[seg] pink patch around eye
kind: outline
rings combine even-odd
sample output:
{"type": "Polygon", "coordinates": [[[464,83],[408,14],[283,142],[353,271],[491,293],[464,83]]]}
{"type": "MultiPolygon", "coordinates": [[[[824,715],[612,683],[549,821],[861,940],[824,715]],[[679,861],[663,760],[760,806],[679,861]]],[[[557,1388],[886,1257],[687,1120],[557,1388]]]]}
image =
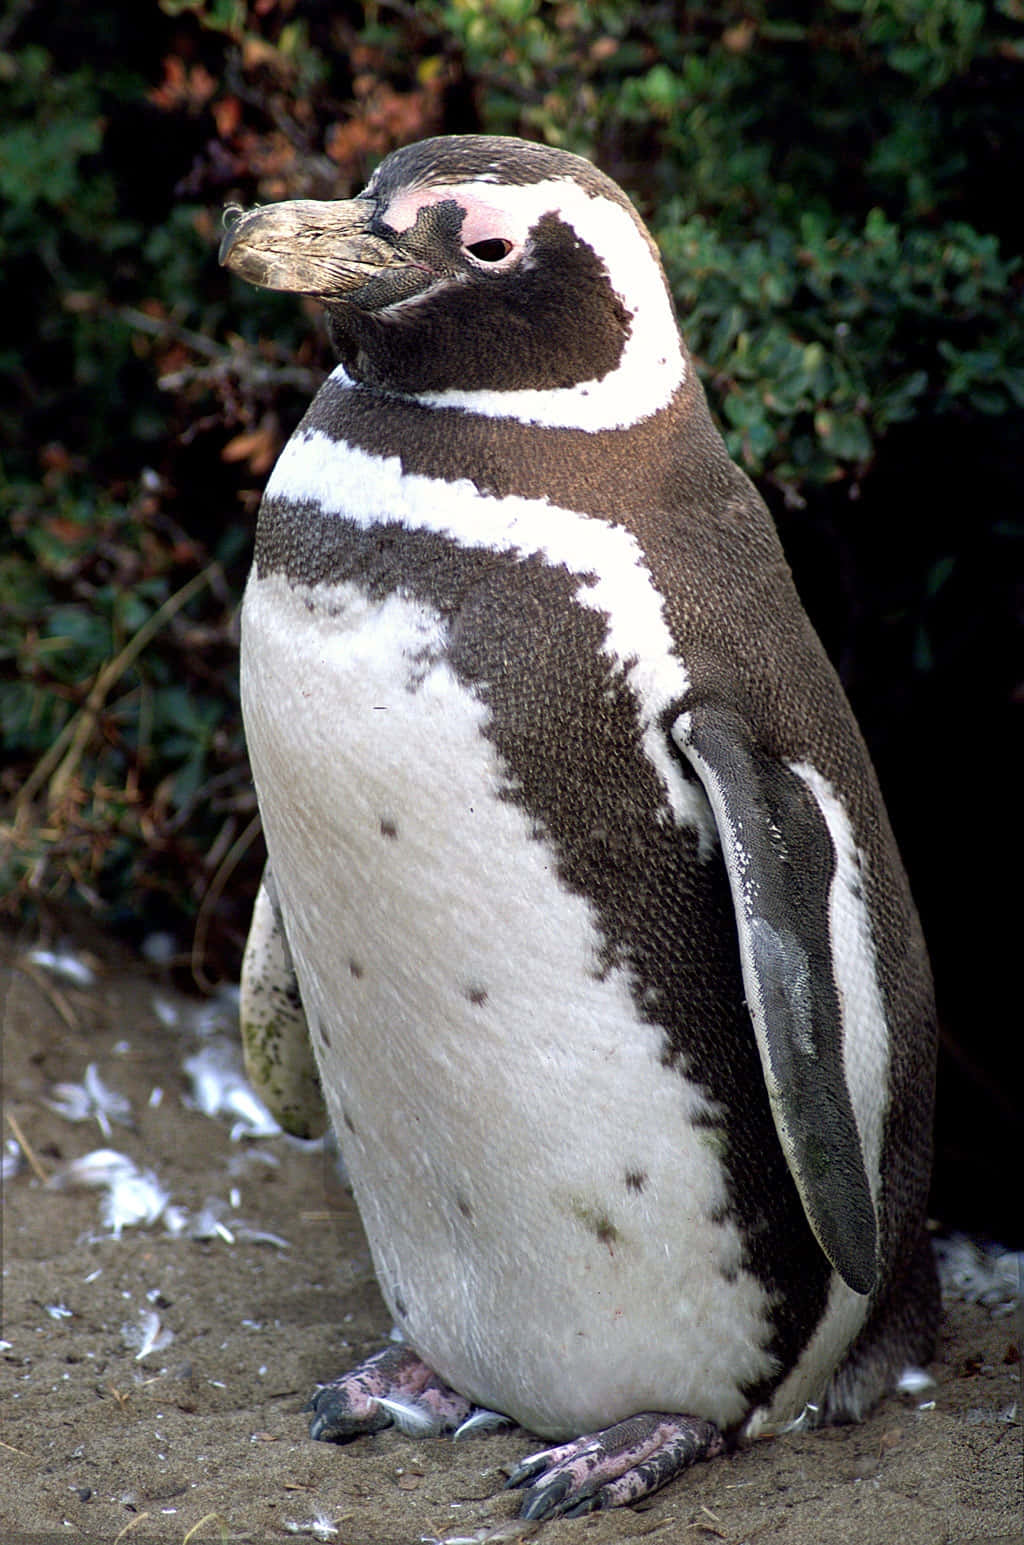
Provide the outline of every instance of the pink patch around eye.
{"type": "Polygon", "coordinates": [[[384,212],[385,221],[395,231],[402,232],[413,226],[421,209],[449,200],[454,200],[465,212],[461,235],[462,246],[467,247],[483,241],[502,240],[511,243],[513,249],[521,243],[521,234],[515,229],[507,211],[494,207],[468,193],[465,188],[443,187],[407,191],[393,199],[384,212]]]}

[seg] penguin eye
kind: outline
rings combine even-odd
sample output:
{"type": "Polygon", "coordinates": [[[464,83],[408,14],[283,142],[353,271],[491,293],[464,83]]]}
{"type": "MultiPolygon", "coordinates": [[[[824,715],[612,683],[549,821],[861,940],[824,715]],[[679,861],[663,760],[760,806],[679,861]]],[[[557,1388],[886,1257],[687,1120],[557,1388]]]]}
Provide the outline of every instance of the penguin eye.
{"type": "Polygon", "coordinates": [[[487,263],[497,263],[506,257],[513,249],[513,244],[510,240],[503,238],[488,238],[468,244],[466,248],[467,252],[480,261],[487,263]]]}

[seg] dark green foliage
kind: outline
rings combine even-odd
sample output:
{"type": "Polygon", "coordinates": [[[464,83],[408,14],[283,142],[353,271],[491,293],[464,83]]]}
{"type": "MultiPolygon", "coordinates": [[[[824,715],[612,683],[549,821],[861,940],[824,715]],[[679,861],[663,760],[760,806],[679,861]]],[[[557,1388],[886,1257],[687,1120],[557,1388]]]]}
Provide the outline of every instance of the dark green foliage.
{"type": "Polygon", "coordinates": [[[246,836],[254,807],[238,722],[232,628],[260,486],[330,359],[314,309],[231,282],[215,261],[224,204],[351,194],[392,146],[438,132],[521,133],[588,154],[628,188],[660,242],[688,339],[732,451],[771,500],[813,616],[842,671],[873,748],[936,951],[947,1012],[974,1027],[972,987],[949,963],[964,958],[987,981],[1006,952],[998,918],[974,904],[991,890],[991,842],[960,843],[953,868],[934,831],[948,830],[950,789],[969,787],[951,765],[950,715],[986,747],[996,806],[1013,682],[1008,662],[1024,439],[1024,274],[1019,253],[1019,190],[1024,180],[1024,0],[803,0],[631,5],[590,0],[425,0],[415,5],[320,5],[311,0],[101,0],[86,9],[19,2],[0,21],[0,252],[6,313],[0,339],[0,606],[3,821],[0,882],[12,910],[67,895],[143,929],[163,922],[186,940],[205,897],[211,966],[234,974],[259,855],[246,836]]]}
{"type": "Polygon", "coordinates": [[[921,229],[904,234],[876,208],[859,229],[836,232],[822,214],[804,213],[793,231],[779,229],[736,247],[726,243],[703,215],[679,218],[661,231],[661,245],[692,344],[709,375],[733,454],[755,474],[764,472],[793,490],[864,472],[873,458],[877,440],[893,425],[925,412],[945,414],[964,406],[976,412],[1001,413],[1024,406],[1023,338],[1005,330],[1006,310],[1019,263],[1001,258],[997,241],[957,222],[937,234],[921,229]]]}
{"type": "Polygon", "coordinates": [[[0,715],[9,765],[32,768],[17,797],[1,880],[15,893],[43,878],[49,900],[76,892],[98,909],[173,917],[201,883],[189,828],[199,805],[204,823],[219,822],[222,849],[251,818],[254,804],[238,739],[231,618],[235,603],[216,559],[196,573],[201,549],[159,512],[157,481],[128,505],[51,471],[40,486],[4,487],[12,512],[9,539],[0,560],[0,715]],[[35,795],[47,795],[47,821],[40,831],[27,821],[35,795]],[[193,597],[204,602],[210,622],[196,622],[193,597]]]}
{"type": "MultiPolygon", "coordinates": [[[[122,562],[104,588],[77,573],[78,599],[64,594],[77,550],[71,531],[135,552],[154,523],[178,522],[200,568],[227,543],[236,590],[256,490],[329,358],[307,310],[227,281],[214,261],[219,211],[226,200],[351,192],[390,145],[434,131],[475,129],[535,135],[594,156],[632,190],[660,242],[685,328],[735,456],[793,507],[832,483],[858,490],[894,425],[1008,415],[1024,407],[1021,262],[1006,246],[1021,129],[1022,5],[1012,0],[990,9],[970,0],[837,0],[829,7],[627,5],[529,0],[430,0],[414,9],[347,6],[331,13],[289,0],[165,0],[139,9],[131,31],[117,5],[94,12],[91,51],[74,16],[52,25],[28,5],[5,26],[0,136],[0,244],[9,314],[0,361],[13,388],[0,403],[12,526],[3,568],[19,669],[2,688],[12,793],[124,641],[170,593],[171,577],[122,562]],[[979,170],[975,150],[984,143],[992,162],[979,170]]],[[[175,670],[169,631],[146,651],[147,670],[176,680],[147,697],[142,731],[142,696],[126,695],[118,730],[105,737],[106,785],[138,777],[138,748],[196,809],[196,860],[212,833],[200,791],[219,766],[208,730],[224,688],[201,669],[175,670]]],[[[956,571],[955,554],[923,553],[917,584],[926,596],[938,561],[956,571]]],[[[912,656],[923,669],[935,652],[918,636],[912,656]]],[[[191,603],[209,628],[210,595],[191,603]]],[[[38,876],[38,853],[29,845],[24,862],[38,876]]]]}
{"type": "MultiPolygon", "coordinates": [[[[1024,406],[1024,334],[1019,307],[1024,285],[1019,257],[1001,250],[999,232],[1007,229],[1005,199],[968,159],[964,135],[966,82],[978,93],[995,64],[1024,58],[1014,6],[995,17],[969,0],[900,0],[793,9],[783,22],[776,6],[645,7],[640,18],[622,6],[545,7],[511,0],[506,5],[449,5],[442,11],[478,76],[477,95],[489,127],[537,133],[597,158],[635,193],[664,252],[683,321],[734,453],[748,469],[794,494],[836,479],[860,479],[890,426],[920,413],[1001,412],[1024,406]]],[[[1002,136],[1021,136],[1020,110],[1002,136]]]]}

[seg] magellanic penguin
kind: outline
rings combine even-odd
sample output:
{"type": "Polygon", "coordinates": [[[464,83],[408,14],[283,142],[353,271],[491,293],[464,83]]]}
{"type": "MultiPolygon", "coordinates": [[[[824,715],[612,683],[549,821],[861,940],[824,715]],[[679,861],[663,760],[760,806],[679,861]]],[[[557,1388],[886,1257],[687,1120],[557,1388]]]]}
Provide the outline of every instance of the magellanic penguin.
{"type": "Polygon", "coordinates": [[[242,706],[273,884],[259,901],[245,984],[247,1032],[266,1087],[302,1130],[314,1103],[310,1070],[298,1053],[293,968],[327,1106],[351,1179],[384,1298],[405,1340],[316,1393],[312,1435],[335,1440],[400,1420],[435,1432],[474,1422],[473,1408],[500,1413],[558,1445],[525,1459],[512,1476],[531,1519],[635,1500],[691,1462],[813,1412],[818,1420],[858,1418],[905,1363],[929,1358],[937,1300],[923,1217],[929,1176],[935,1021],[925,946],[871,764],[841,687],[800,605],[769,514],[713,427],[653,242],[621,189],[580,157],[512,139],[450,136],[393,152],[354,201],[281,203],[240,215],[223,242],[222,261],[252,283],[319,299],[340,359],[281,456],[265,490],[242,618],[242,706]]]}

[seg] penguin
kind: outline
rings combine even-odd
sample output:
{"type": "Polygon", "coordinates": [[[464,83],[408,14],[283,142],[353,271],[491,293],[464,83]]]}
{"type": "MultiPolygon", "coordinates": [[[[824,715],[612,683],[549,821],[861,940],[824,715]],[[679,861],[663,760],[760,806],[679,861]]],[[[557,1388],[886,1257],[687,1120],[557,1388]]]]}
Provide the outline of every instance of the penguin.
{"type": "Polygon", "coordinates": [[[582,157],[509,137],[433,137],[391,153],[354,200],[290,201],[235,214],[220,260],[245,281],[319,301],[339,360],[279,458],[262,499],[240,628],[243,719],[269,856],[243,983],[243,1029],[277,1101],[313,1121],[319,1096],[301,1040],[307,1035],[386,1304],[403,1339],[315,1393],[311,1436],[341,1442],[396,1421],[410,1431],[469,1431],[505,1417],[545,1442],[509,1475],[529,1520],[636,1501],[694,1463],[796,1422],[858,1420],[907,1364],[930,1358],[938,1309],[934,1264],[925,1232],[937,1029],[926,946],[869,756],[839,681],[800,604],[769,512],[714,428],[654,242],[622,189],[582,157]]]}

